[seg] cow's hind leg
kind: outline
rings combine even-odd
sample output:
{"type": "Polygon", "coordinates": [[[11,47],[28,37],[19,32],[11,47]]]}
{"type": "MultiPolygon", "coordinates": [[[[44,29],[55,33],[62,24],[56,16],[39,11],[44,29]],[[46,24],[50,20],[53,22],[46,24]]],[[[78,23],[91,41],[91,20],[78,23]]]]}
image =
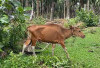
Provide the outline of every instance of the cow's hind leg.
{"type": "Polygon", "coordinates": [[[52,56],[54,56],[54,52],[55,44],[52,44],[52,56]]]}
{"type": "Polygon", "coordinates": [[[35,56],[36,56],[35,51],[35,46],[32,46],[33,54],[35,56]]]}
{"type": "Polygon", "coordinates": [[[33,55],[36,56],[35,52],[36,40],[32,40],[32,45],[33,55]]]}
{"type": "Polygon", "coordinates": [[[27,45],[23,44],[22,54],[24,54],[24,52],[27,47],[27,45]]]}
{"type": "Polygon", "coordinates": [[[64,42],[62,42],[60,43],[67,55],[68,60],[70,58],[68,52],[67,53],[67,48],[65,46],[64,42]]]}

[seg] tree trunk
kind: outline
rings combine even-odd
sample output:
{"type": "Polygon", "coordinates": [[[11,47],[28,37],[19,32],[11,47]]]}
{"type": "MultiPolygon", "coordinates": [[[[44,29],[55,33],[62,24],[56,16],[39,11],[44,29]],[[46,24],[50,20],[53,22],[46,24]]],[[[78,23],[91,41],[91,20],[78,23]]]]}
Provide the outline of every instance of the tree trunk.
{"type": "Polygon", "coordinates": [[[41,13],[42,11],[42,17],[43,15],[44,8],[43,4],[43,0],[42,1],[42,9],[41,13]]]}
{"type": "Polygon", "coordinates": [[[65,17],[65,12],[66,4],[65,6],[66,1],[64,0],[64,20],[66,16],[65,17]]]}
{"type": "Polygon", "coordinates": [[[28,0],[26,0],[26,4],[25,4],[27,8],[28,6],[28,0]]]}
{"type": "Polygon", "coordinates": [[[87,9],[89,12],[89,0],[87,0],[87,9]]]}
{"type": "Polygon", "coordinates": [[[37,9],[36,7],[37,11],[37,18],[39,15],[39,0],[37,0],[37,9]]]}
{"type": "Polygon", "coordinates": [[[54,7],[54,3],[56,2],[52,2],[51,10],[50,21],[54,20],[53,19],[54,7]]]}
{"type": "Polygon", "coordinates": [[[67,19],[71,18],[70,17],[70,5],[69,0],[66,0],[67,12],[67,19]]]}
{"type": "Polygon", "coordinates": [[[34,0],[32,0],[32,8],[30,18],[30,22],[32,20],[34,13],[34,0]]]}
{"type": "Polygon", "coordinates": [[[22,6],[24,7],[24,1],[22,0],[18,0],[20,1],[22,6]]]}
{"type": "Polygon", "coordinates": [[[42,15],[42,11],[41,13],[42,9],[42,5],[40,0],[39,5],[40,3],[39,8],[39,15],[42,15]]]}
{"type": "Polygon", "coordinates": [[[88,9],[86,8],[86,4],[84,4],[84,10],[88,9]]]}
{"type": "Polygon", "coordinates": [[[49,18],[48,13],[49,15],[49,7],[47,5],[46,9],[47,8],[46,12],[45,15],[46,13],[46,18],[49,18]]]}
{"type": "Polygon", "coordinates": [[[80,8],[84,8],[84,4],[83,0],[80,0],[80,8]]]}

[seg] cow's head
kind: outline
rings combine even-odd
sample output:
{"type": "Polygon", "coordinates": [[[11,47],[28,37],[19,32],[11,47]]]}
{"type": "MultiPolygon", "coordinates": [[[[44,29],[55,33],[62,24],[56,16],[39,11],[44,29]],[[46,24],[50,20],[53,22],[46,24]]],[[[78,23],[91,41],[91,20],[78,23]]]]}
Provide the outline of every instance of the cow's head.
{"type": "Polygon", "coordinates": [[[72,35],[75,36],[82,37],[80,38],[85,38],[85,36],[82,31],[81,31],[79,27],[74,27],[70,26],[71,32],[72,30],[72,35]]]}

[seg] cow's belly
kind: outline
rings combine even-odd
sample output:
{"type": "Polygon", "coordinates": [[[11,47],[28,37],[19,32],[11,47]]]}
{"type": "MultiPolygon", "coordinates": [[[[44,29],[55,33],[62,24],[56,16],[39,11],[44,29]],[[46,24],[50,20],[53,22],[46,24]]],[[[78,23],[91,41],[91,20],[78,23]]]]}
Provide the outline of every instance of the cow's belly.
{"type": "Polygon", "coordinates": [[[60,41],[61,41],[62,37],[61,39],[61,36],[57,31],[48,29],[49,30],[44,30],[40,33],[42,34],[39,40],[43,41],[44,42],[57,43],[60,41]]]}
{"type": "Polygon", "coordinates": [[[38,41],[50,43],[58,43],[58,40],[46,40],[42,39],[44,40],[38,40],[38,41]]]}

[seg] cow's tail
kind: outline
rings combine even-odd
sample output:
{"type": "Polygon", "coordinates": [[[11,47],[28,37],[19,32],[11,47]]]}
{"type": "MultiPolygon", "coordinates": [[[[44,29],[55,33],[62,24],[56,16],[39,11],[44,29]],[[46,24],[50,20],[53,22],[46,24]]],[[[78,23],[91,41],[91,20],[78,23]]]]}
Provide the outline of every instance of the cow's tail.
{"type": "Polygon", "coordinates": [[[27,39],[30,39],[31,40],[29,44],[32,44],[31,34],[29,30],[29,27],[27,27],[26,31],[27,39]]]}
{"type": "Polygon", "coordinates": [[[27,27],[26,34],[27,34],[27,38],[30,38],[31,40],[31,35],[29,31],[29,27],[27,27]]]}

